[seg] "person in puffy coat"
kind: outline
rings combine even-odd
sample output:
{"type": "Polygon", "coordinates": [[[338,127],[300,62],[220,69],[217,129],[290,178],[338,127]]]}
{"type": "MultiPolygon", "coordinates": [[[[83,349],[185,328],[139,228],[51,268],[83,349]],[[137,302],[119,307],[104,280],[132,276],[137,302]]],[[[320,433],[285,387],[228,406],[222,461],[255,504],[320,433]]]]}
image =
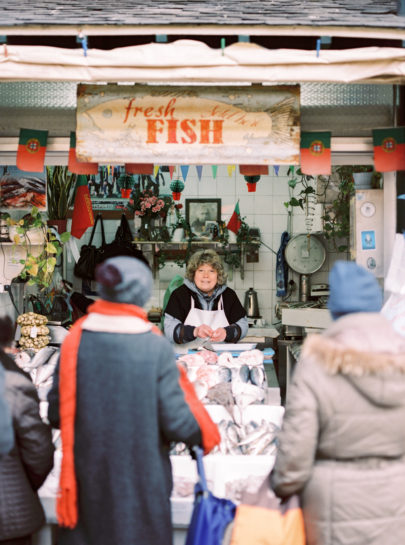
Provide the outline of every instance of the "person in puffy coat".
{"type": "Polygon", "coordinates": [[[96,275],[100,299],[90,306],[86,315],[74,323],[62,345],[60,360],[49,396],[49,419],[54,426],[60,426],[63,452],[57,513],[60,527],[57,545],[170,545],[172,541],[171,506],[172,474],[169,454],[171,442],[183,442],[189,445],[202,445],[207,453],[220,441],[218,429],[197,397],[182,368],[177,367],[173,350],[168,340],[148,320],[143,306],[151,295],[153,280],[150,268],[136,258],[120,256],[109,259],[98,265],[96,275]]]}
{"type": "Polygon", "coordinates": [[[53,455],[54,449],[52,443],[51,428],[42,421],[39,412],[39,401],[36,390],[29,376],[17,366],[13,360],[4,350],[1,342],[7,339],[7,343],[11,340],[13,327],[10,318],[0,318],[0,359],[2,367],[5,371],[5,397],[11,412],[14,431],[14,446],[9,453],[0,457],[0,545],[30,545],[32,534],[39,530],[45,522],[44,512],[38,496],[37,491],[53,467],[53,455]]]}
{"type": "Polygon", "coordinates": [[[382,295],[378,282],[370,272],[354,263],[337,261],[331,271],[329,306],[334,322],[321,334],[308,336],[303,345],[288,394],[285,415],[279,438],[279,449],[271,476],[271,485],[278,497],[287,497],[298,492],[301,497],[308,545],[396,545],[405,541],[405,339],[399,336],[381,313],[382,295]]]}

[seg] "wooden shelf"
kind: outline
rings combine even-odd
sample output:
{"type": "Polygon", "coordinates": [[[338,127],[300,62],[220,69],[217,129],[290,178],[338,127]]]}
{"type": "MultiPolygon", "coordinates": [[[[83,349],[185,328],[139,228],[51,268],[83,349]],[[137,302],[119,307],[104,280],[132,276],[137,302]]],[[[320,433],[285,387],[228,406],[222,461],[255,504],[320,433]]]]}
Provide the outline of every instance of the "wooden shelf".
{"type": "MultiPolygon", "coordinates": [[[[134,240],[133,243],[142,247],[142,250],[145,254],[152,253],[152,271],[155,278],[159,267],[159,255],[160,251],[164,252],[167,261],[172,261],[185,258],[189,243],[187,241],[177,242],[149,241],[138,241],[134,240]]],[[[191,244],[193,251],[197,251],[200,249],[213,249],[220,255],[224,255],[225,251],[221,244],[219,242],[211,241],[192,241],[191,244]]],[[[241,251],[239,247],[236,243],[231,243],[228,247],[232,253],[240,253],[241,251]]],[[[243,247],[242,249],[240,273],[242,279],[244,278],[243,257],[243,247]]]]}

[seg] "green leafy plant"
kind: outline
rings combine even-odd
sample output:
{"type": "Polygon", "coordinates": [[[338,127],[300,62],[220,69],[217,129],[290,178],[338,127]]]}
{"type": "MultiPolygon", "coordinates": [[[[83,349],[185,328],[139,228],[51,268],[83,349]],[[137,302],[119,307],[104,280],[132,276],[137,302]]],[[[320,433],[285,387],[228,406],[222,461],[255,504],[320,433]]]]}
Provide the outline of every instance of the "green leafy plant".
{"type": "Polygon", "coordinates": [[[296,169],[291,165],[286,173],[289,177],[288,183],[291,193],[290,200],[283,203],[285,207],[290,210],[294,207],[299,207],[306,212],[306,208],[308,205],[308,199],[309,195],[315,194],[316,191],[312,184],[314,177],[309,175],[303,174],[300,168],[296,169]],[[299,189],[298,193],[294,195],[294,189],[299,189]]]}
{"type": "Polygon", "coordinates": [[[16,221],[9,217],[7,221],[9,225],[15,228],[15,233],[13,237],[13,241],[15,245],[23,245],[26,249],[26,258],[19,261],[24,266],[19,275],[21,279],[27,280],[28,285],[37,285],[42,291],[51,285],[53,275],[57,262],[57,258],[63,253],[63,245],[70,237],[70,233],[66,232],[59,235],[55,230],[48,228],[46,223],[38,209],[33,207],[30,213],[26,215],[21,219],[16,221]],[[38,243],[33,244],[29,233],[36,229],[40,235],[38,243]],[[33,251],[39,248],[39,251],[33,251]]]}
{"type": "MultiPolygon", "coordinates": [[[[326,239],[332,242],[334,249],[339,252],[344,252],[348,250],[350,231],[350,200],[354,193],[353,167],[344,165],[336,168],[336,172],[339,176],[338,191],[335,199],[330,204],[325,206],[325,211],[322,217],[323,223],[323,233],[326,239]]],[[[329,182],[329,177],[326,181],[327,185],[329,182]]]]}
{"type": "Polygon", "coordinates": [[[118,184],[119,189],[132,189],[134,186],[135,181],[133,176],[125,173],[120,175],[117,181],[117,186],[118,184]]]}
{"type": "Polygon", "coordinates": [[[76,181],[76,175],[69,172],[67,166],[47,166],[47,198],[48,218],[51,220],[59,220],[67,218],[68,210],[72,206],[76,181]]]}

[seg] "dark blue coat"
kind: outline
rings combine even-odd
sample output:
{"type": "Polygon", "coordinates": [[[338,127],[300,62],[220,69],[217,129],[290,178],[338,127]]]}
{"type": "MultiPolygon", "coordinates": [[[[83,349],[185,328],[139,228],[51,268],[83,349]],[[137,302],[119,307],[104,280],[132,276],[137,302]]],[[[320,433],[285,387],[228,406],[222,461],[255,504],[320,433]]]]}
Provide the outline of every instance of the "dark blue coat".
{"type": "MultiPolygon", "coordinates": [[[[111,333],[83,330],[78,356],[77,377],[77,409],[75,429],[75,462],[79,492],[79,523],[74,530],[62,529],[60,534],[58,545],[171,545],[172,539],[170,496],[172,487],[172,478],[168,447],[169,443],[183,441],[189,444],[201,444],[201,436],[199,427],[188,407],[179,384],[179,374],[171,345],[166,339],[151,332],[131,333],[111,333]]],[[[59,426],[58,389],[57,373],[49,397],[49,419],[53,425],[59,426]]]]}

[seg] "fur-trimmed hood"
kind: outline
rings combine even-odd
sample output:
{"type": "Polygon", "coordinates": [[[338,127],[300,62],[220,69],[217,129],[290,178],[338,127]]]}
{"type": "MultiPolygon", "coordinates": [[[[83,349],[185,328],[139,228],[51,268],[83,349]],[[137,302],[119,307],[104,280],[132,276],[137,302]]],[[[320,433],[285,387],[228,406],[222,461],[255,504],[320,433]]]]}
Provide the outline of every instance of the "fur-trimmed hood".
{"type": "Polygon", "coordinates": [[[305,340],[301,353],[301,358],[310,359],[322,367],[330,374],[342,374],[359,390],[367,397],[380,404],[392,406],[404,401],[405,395],[405,339],[396,333],[387,319],[379,313],[357,313],[347,315],[337,320],[322,335],[311,335],[305,340]],[[402,380],[398,380],[398,375],[402,375],[402,380]]]}

